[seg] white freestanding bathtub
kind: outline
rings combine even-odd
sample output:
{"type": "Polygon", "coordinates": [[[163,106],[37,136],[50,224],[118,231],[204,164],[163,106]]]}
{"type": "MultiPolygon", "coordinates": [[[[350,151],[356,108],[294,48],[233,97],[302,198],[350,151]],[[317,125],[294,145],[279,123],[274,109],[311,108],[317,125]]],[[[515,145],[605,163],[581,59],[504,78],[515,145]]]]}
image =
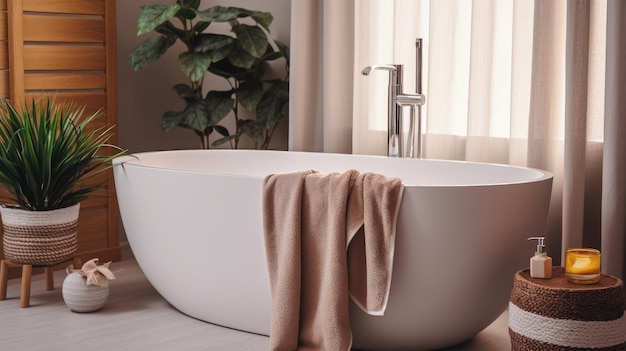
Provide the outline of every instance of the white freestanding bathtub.
{"type": "Polygon", "coordinates": [[[262,228],[262,184],[266,174],[313,169],[326,173],[356,169],[362,172],[374,172],[403,179],[405,189],[398,218],[393,280],[386,314],[381,317],[367,315],[354,306],[350,309],[354,348],[369,350],[430,350],[448,347],[470,339],[495,320],[506,309],[515,271],[526,267],[535,247],[526,237],[542,235],[550,201],[552,174],[539,170],[500,165],[447,161],[404,159],[369,156],[273,151],[217,150],[184,150],[143,153],[115,159],[114,177],[123,225],[136,260],[151,283],[166,300],[183,313],[208,322],[241,330],[268,335],[270,323],[270,294],[262,228]]]}

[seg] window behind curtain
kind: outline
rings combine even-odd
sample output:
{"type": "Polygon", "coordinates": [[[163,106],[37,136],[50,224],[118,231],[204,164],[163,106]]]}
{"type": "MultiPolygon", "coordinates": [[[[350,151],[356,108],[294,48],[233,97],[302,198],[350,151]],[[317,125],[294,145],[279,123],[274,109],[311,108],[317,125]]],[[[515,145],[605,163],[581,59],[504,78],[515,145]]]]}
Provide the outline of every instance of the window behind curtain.
{"type": "MultiPolygon", "coordinates": [[[[533,48],[533,35],[542,35],[533,31],[535,1],[515,0],[358,0],[356,4],[356,31],[355,70],[373,64],[404,64],[404,92],[415,93],[415,39],[420,37],[424,39],[423,60],[423,91],[426,95],[426,104],[422,107],[426,157],[467,159],[468,150],[496,145],[525,151],[525,140],[529,134],[529,114],[533,48]],[[459,149],[449,152],[440,150],[459,149]]],[[[370,77],[355,74],[355,112],[353,153],[385,154],[386,146],[388,74],[384,71],[376,71],[370,77]]],[[[545,116],[554,120],[557,138],[563,140],[565,118],[564,109],[555,116],[545,116]]],[[[600,115],[588,131],[590,140],[602,140],[602,123],[600,115]]],[[[565,39],[562,48],[557,48],[561,53],[565,71],[565,39]]],[[[555,103],[563,107],[564,100],[555,103]]],[[[555,83],[565,85],[564,77],[562,82],[555,83]]],[[[494,161],[504,160],[500,157],[494,161]]]]}

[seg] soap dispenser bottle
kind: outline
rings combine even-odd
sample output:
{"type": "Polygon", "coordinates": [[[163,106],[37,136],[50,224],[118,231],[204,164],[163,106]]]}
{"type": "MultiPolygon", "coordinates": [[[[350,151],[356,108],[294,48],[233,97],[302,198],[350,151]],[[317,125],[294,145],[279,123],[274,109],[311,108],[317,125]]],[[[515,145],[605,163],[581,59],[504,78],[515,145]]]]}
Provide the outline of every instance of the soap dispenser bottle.
{"type": "Polygon", "coordinates": [[[545,245],[544,244],[545,237],[531,237],[527,240],[538,240],[537,249],[534,256],[530,258],[530,273],[531,277],[535,278],[539,278],[548,279],[552,277],[552,258],[548,256],[546,252],[544,252],[545,245]]]}

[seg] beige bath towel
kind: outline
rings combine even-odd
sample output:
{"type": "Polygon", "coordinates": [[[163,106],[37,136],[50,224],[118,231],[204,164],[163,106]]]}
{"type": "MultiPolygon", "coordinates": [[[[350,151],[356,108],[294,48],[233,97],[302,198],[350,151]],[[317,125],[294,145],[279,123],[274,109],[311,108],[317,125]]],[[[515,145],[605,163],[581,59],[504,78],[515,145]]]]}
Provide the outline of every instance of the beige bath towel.
{"type": "Polygon", "coordinates": [[[323,175],[314,171],[308,171],[267,176],[264,183],[263,206],[265,239],[270,281],[272,304],[272,317],[270,333],[270,350],[350,350],[352,342],[348,311],[349,295],[364,310],[370,314],[381,315],[386,307],[391,280],[395,235],[395,225],[403,189],[402,181],[371,173],[361,174],[357,170],[323,175]]]}

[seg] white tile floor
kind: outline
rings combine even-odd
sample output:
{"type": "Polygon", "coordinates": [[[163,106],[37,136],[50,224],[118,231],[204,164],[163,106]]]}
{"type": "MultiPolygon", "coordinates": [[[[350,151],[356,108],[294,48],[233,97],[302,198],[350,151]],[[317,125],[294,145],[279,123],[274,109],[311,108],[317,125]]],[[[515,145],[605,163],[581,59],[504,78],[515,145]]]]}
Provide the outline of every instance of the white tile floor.
{"type": "MultiPolygon", "coordinates": [[[[0,301],[0,350],[91,350],[217,350],[221,351],[268,350],[268,337],[224,328],[194,319],[175,310],[152,288],[133,259],[126,259],[112,264],[112,269],[124,268],[117,275],[118,279],[111,282],[109,299],[103,309],[94,313],[75,313],[70,311],[63,302],[60,288],[65,272],[55,272],[56,290],[45,291],[43,275],[33,276],[30,308],[19,308],[19,279],[10,280],[6,301],[0,301]]],[[[447,350],[500,351],[511,349],[507,326],[507,313],[469,342],[447,350]]]]}

